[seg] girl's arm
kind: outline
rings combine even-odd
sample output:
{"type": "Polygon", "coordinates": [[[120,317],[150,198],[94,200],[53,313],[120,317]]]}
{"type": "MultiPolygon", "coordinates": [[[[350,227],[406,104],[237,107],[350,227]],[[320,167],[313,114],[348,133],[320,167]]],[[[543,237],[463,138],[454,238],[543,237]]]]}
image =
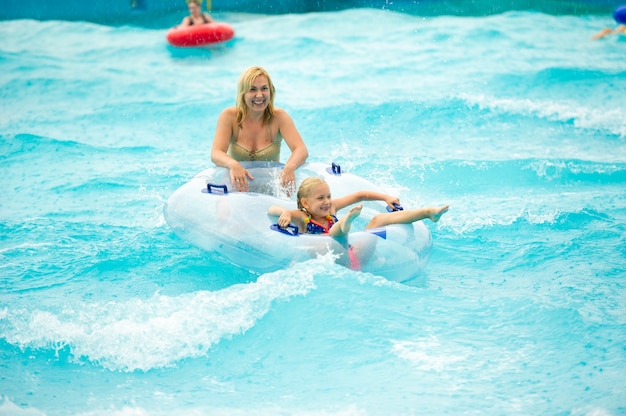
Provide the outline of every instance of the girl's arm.
{"type": "Polygon", "coordinates": [[[398,198],[394,196],[388,195],[380,192],[363,190],[337,198],[332,200],[335,211],[337,211],[345,207],[359,202],[366,201],[373,201],[377,200],[386,202],[389,207],[394,208],[393,204],[399,204],[400,202],[398,198]]]}
{"type": "Polygon", "coordinates": [[[288,226],[293,223],[297,226],[300,232],[304,232],[305,226],[304,218],[307,217],[305,213],[299,210],[289,210],[281,206],[274,205],[269,207],[268,212],[269,215],[279,217],[277,222],[279,226],[284,228],[288,226]]]}

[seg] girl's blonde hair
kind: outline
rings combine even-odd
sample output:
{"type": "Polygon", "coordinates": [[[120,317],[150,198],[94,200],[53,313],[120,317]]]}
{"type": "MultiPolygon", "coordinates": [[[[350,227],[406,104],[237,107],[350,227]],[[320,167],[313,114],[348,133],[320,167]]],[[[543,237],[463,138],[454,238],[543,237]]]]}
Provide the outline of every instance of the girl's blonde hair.
{"type": "Polygon", "coordinates": [[[203,1],[204,0],[186,0],[186,4],[193,3],[191,2],[198,4],[196,5],[201,6],[203,1]]]}
{"type": "Polygon", "coordinates": [[[302,199],[306,199],[310,198],[311,194],[313,188],[321,184],[328,184],[323,178],[317,177],[309,177],[304,179],[298,189],[296,199],[297,197],[297,206],[299,210],[305,210],[301,202],[302,199]]]}
{"type": "Polygon", "coordinates": [[[265,76],[268,82],[270,90],[270,101],[265,110],[265,116],[263,120],[263,124],[270,124],[275,112],[274,107],[274,102],[275,88],[267,71],[261,67],[257,66],[253,66],[245,70],[241,75],[238,82],[238,90],[236,98],[237,116],[237,124],[241,129],[243,120],[247,114],[248,110],[245,101],[245,94],[249,92],[256,78],[261,75],[265,76]]]}

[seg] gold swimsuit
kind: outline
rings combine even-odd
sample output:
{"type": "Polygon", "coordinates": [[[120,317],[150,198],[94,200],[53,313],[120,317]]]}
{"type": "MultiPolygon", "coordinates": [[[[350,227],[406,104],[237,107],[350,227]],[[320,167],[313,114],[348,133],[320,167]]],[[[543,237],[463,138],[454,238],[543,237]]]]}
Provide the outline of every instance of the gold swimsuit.
{"type": "MultiPolygon", "coordinates": [[[[239,131],[237,131],[237,134],[231,138],[227,154],[237,161],[273,161],[278,162],[280,157],[281,143],[283,138],[281,134],[279,133],[273,138],[271,143],[265,147],[257,150],[250,150],[243,147],[237,143],[237,139],[239,131]]],[[[269,124],[267,127],[267,136],[269,142],[269,124]]]]}

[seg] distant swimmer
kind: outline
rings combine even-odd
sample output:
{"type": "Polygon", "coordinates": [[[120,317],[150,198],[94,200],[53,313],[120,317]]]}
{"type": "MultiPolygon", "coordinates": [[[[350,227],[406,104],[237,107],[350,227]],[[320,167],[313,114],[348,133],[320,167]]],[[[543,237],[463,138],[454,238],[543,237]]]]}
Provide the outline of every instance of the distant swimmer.
{"type": "Polygon", "coordinates": [[[185,17],[181,22],[180,27],[191,26],[201,24],[213,23],[214,21],[209,14],[205,13],[201,11],[202,0],[186,0],[188,8],[190,15],[185,17]]]}
{"type": "Polygon", "coordinates": [[[619,25],[614,29],[609,28],[605,28],[591,37],[594,40],[600,39],[612,34],[626,34],[626,4],[617,8],[614,12],[613,16],[616,21],[619,25]]]}

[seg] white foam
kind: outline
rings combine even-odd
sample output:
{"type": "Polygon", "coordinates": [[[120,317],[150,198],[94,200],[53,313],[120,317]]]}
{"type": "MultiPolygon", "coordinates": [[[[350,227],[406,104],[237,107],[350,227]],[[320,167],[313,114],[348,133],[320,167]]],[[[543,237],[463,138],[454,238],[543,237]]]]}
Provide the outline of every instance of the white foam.
{"type": "Polygon", "coordinates": [[[22,347],[63,349],[68,347],[72,361],[92,361],[112,370],[133,371],[172,366],[179,360],[198,357],[206,355],[210,347],[223,340],[244,333],[255,325],[270,309],[273,302],[305,294],[315,287],[312,273],[287,270],[261,276],[256,282],[236,285],[215,292],[201,291],[172,297],[156,294],[146,299],[136,298],[121,302],[68,304],[60,311],[40,310],[10,310],[4,313],[5,325],[10,328],[4,331],[7,340],[22,347]]]}
{"type": "Polygon", "coordinates": [[[423,370],[433,370],[439,372],[447,370],[455,363],[464,360],[466,356],[452,355],[447,355],[441,354],[442,349],[439,340],[434,337],[430,337],[414,341],[394,341],[392,351],[397,356],[409,362],[413,365],[423,370]]]}
{"type": "Polygon", "coordinates": [[[497,98],[485,95],[460,94],[459,97],[471,105],[476,105],[481,108],[509,113],[535,116],[543,119],[571,123],[577,127],[586,129],[607,131],[621,137],[626,137],[626,109],[613,107],[608,108],[583,106],[580,102],[557,101],[525,98],[497,98]]]}
{"type": "Polygon", "coordinates": [[[0,416],[44,416],[45,414],[37,409],[31,408],[24,408],[20,407],[14,403],[8,398],[0,395],[0,416]]]}

